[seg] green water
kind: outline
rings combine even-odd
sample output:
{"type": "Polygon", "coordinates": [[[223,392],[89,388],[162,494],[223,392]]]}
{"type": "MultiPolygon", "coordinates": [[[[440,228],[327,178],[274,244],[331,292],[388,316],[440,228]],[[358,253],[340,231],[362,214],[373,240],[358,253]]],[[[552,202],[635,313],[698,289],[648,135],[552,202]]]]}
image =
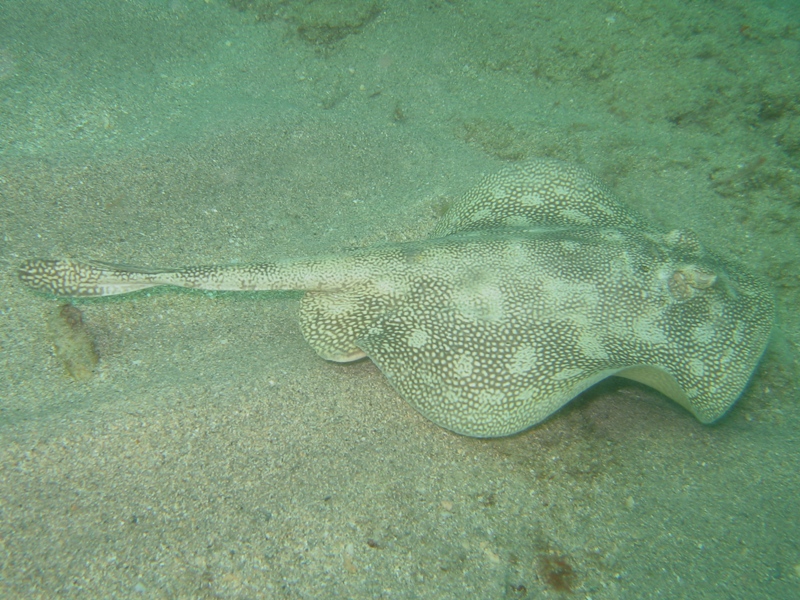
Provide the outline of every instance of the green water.
{"type": "Polygon", "coordinates": [[[800,283],[800,12],[794,2],[628,3],[437,0],[398,2],[139,0],[120,3],[11,0],[0,6],[0,417],[0,597],[283,598],[800,598],[800,407],[797,401],[800,283]],[[455,436],[426,421],[399,398],[369,361],[338,366],[318,359],[298,332],[296,294],[155,293],[77,302],[101,360],[93,379],[73,382],[53,352],[51,320],[61,303],[22,288],[13,271],[23,258],[68,256],[154,266],[259,261],[421,237],[459,194],[505,163],[535,156],[555,157],[588,166],[628,204],[664,228],[689,227],[709,246],[761,273],[775,289],[779,316],[772,343],[744,396],[718,425],[702,426],[680,407],[645,387],[614,379],[592,389],[542,425],[509,439],[479,440],[455,436]]]}

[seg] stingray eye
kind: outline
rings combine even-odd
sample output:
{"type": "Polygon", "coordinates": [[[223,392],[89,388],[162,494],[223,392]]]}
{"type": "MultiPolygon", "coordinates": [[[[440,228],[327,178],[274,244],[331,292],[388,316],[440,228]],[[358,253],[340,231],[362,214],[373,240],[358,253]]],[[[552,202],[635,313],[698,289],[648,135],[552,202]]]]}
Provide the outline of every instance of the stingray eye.
{"type": "Polygon", "coordinates": [[[681,271],[677,270],[670,276],[668,283],[668,287],[671,294],[676,300],[681,301],[689,299],[692,295],[690,287],[687,282],[685,274],[681,271]]]}
{"type": "Polygon", "coordinates": [[[709,288],[714,285],[718,277],[712,272],[693,267],[691,271],[690,285],[694,288],[700,290],[709,288]]]}
{"type": "Polygon", "coordinates": [[[686,265],[674,271],[668,281],[668,287],[672,296],[679,301],[687,300],[696,294],[697,291],[707,289],[714,285],[717,279],[716,274],[693,265],[686,265]]]}

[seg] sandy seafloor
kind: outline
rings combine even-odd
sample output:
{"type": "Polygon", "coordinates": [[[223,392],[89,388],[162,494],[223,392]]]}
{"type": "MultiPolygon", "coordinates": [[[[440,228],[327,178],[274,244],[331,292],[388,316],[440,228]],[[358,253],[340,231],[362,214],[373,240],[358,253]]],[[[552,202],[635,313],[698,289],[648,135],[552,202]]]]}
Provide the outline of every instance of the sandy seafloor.
{"type": "Polygon", "coordinates": [[[573,1],[252,2],[240,11],[220,0],[6,1],[0,6],[0,597],[7,598],[585,598],[789,599],[800,597],[800,405],[797,392],[800,286],[800,12],[796,2],[573,1]],[[23,258],[70,256],[153,266],[248,262],[322,253],[425,235],[444,206],[505,162],[548,155],[584,164],[612,186],[623,200],[664,228],[689,227],[709,246],[748,265],[773,283],[779,317],[770,349],[738,405],[715,426],[700,425],[688,412],[644,386],[613,379],[589,391],[540,426],[509,439],[479,440],[454,435],[428,422],[400,398],[369,360],[342,366],[325,362],[304,342],[296,322],[298,294],[215,294],[170,290],[76,302],[102,358],[92,380],[72,381],[54,354],[47,323],[62,301],[26,290],[14,272],[23,258]]]}

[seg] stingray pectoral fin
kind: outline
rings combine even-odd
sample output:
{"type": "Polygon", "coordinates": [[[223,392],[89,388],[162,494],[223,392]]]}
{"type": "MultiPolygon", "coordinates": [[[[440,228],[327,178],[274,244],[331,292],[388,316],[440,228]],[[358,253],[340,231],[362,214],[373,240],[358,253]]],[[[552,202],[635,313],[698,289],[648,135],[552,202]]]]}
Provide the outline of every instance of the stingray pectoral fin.
{"type": "Polygon", "coordinates": [[[693,413],[702,422],[709,422],[704,420],[694,410],[691,402],[686,393],[674,377],[666,371],[657,367],[641,365],[626,368],[614,373],[617,376],[622,377],[642,383],[660,392],[693,413]]]}
{"type": "Polygon", "coordinates": [[[720,380],[716,386],[712,383],[698,386],[692,391],[684,389],[675,377],[667,371],[658,367],[642,365],[625,368],[615,373],[615,375],[642,383],[660,392],[682,406],[695,416],[702,423],[709,424],[718,420],[732,407],[741,394],[744,384],[740,385],[732,390],[720,380]]]}
{"type": "Polygon", "coordinates": [[[523,366],[516,370],[502,346],[503,340],[490,335],[469,346],[458,345],[457,340],[464,339],[471,332],[443,314],[433,321],[418,303],[407,303],[374,323],[357,342],[402,397],[424,416],[436,424],[453,432],[473,437],[499,437],[513,434],[526,429],[545,419],[564,405],[576,394],[608,374],[573,369],[558,376],[548,376],[540,369],[535,372],[523,366]],[[550,379],[542,386],[542,378],[550,379]]]}

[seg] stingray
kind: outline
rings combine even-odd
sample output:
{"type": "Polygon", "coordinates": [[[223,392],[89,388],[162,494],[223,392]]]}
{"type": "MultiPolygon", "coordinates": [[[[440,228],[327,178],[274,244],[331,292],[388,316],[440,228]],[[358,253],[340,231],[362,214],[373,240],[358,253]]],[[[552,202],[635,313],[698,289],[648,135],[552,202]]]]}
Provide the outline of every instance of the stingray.
{"type": "Polygon", "coordinates": [[[774,316],[774,300],[766,284],[731,260],[705,249],[695,234],[686,229],[661,230],[621,204],[595,177],[580,167],[553,160],[536,160],[508,167],[488,177],[454,203],[427,239],[354,250],[337,255],[245,265],[144,269],[97,262],[31,259],[19,267],[19,278],[31,288],[60,296],[108,296],[162,285],[208,290],[303,290],[299,316],[303,336],[322,358],[343,363],[369,356],[403,398],[434,423],[460,434],[478,437],[508,436],[541,422],[587,388],[610,376],[620,376],[649,385],[683,406],[704,424],[720,419],[743,392],[766,347],[774,316]]]}

